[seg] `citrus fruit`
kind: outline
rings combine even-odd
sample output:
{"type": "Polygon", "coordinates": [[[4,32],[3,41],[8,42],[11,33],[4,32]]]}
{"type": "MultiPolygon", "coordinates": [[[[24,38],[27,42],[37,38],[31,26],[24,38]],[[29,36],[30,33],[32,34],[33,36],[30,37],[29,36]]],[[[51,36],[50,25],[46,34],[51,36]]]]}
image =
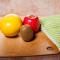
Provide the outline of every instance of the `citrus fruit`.
{"type": "Polygon", "coordinates": [[[1,30],[5,36],[12,37],[17,35],[20,30],[20,28],[22,25],[22,21],[20,17],[15,14],[9,14],[7,15],[2,18],[1,25],[1,30]]]}

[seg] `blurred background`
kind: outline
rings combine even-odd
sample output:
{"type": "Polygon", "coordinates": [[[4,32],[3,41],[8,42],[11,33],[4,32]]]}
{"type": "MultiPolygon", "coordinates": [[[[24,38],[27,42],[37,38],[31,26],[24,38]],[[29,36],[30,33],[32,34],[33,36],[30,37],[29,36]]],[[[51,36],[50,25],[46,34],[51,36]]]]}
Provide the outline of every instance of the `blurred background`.
{"type": "Polygon", "coordinates": [[[60,14],[60,0],[0,0],[0,16],[3,16],[9,13],[15,13],[22,16],[33,14],[39,16],[47,16],[51,15],[60,14]]]}

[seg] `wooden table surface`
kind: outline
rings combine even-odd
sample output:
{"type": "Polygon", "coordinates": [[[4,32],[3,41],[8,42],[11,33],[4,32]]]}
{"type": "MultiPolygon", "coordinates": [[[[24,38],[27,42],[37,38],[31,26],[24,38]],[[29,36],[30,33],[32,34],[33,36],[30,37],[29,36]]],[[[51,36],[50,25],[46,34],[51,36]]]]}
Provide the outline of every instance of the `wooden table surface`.
{"type": "MultiPolygon", "coordinates": [[[[33,14],[39,16],[48,16],[53,15],[60,14],[60,0],[0,0],[0,16],[3,16],[9,13],[15,13],[21,16],[23,16],[33,14]]],[[[25,60],[60,60],[60,54],[56,54],[58,55],[51,55],[43,56],[39,56],[25,57],[14,57],[16,58],[12,57],[8,57],[4,58],[1,57],[0,59],[6,60],[4,59],[11,60],[18,60],[16,59],[20,60],[18,59],[25,60]]]]}

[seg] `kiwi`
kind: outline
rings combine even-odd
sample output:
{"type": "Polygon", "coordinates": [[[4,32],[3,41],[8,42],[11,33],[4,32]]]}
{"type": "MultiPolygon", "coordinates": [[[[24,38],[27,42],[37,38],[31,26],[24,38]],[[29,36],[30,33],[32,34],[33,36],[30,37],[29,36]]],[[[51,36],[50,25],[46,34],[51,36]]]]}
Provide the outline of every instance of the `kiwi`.
{"type": "Polygon", "coordinates": [[[34,36],[34,34],[29,25],[23,25],[20,30],[20,34],[23,40],[27,42],[32,41],[32,40],[34,36]]]}

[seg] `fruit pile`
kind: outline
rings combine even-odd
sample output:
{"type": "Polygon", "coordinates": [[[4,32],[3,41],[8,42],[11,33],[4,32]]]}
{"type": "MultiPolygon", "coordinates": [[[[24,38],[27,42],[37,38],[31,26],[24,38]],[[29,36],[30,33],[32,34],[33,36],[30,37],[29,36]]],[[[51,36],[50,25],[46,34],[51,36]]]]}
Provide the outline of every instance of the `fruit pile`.
{"type": "Polygon", "coordinates": [[[33,15],[28,16],[24,17],[23,21],[18,15],[13,14],[9,14],[5,16],[4,16],[1,21],[0,23],[0,27],[3,34],[7,37],[13,37],[17,36],[20,31],[20,34],[23,40],[26,41],[31,41],[33,38],[35,33],[39,31],[40,27],[40,25],[39,18],[33,15]]]}

